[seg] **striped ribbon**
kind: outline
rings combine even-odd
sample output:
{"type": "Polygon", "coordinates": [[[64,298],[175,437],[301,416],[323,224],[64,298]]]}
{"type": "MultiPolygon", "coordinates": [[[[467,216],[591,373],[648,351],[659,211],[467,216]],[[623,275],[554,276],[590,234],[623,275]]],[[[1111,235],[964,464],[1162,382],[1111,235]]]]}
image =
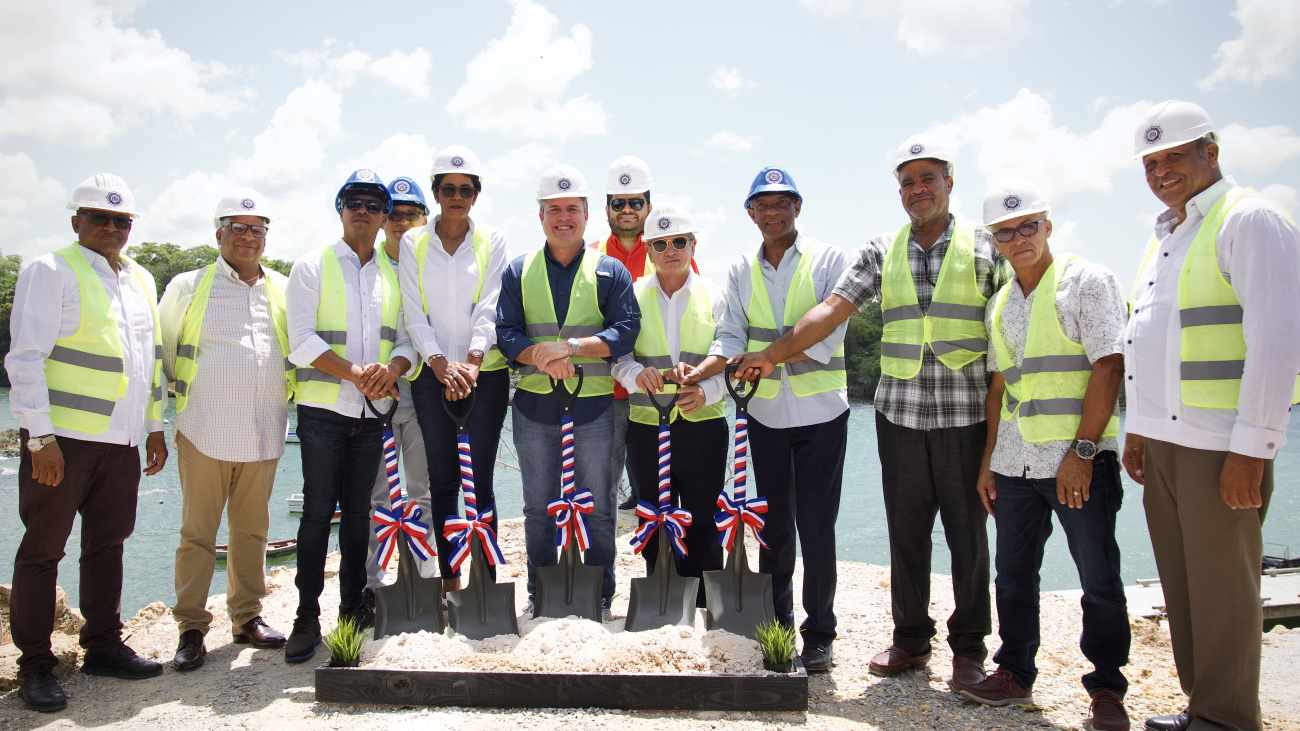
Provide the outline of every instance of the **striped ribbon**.
{"type": "Polygon", "coordinates": [[[645,521],[633,536],[630,542],[636,553],[642,553],[657,529],[661,526],[667,531],[674,550],[680,558],[685,558],[688,552],[684,543],[685,529],[691,524],[693,519],[690,512],[682,508],[671,507],[671,449],[670,428],[668,424],[660,423],[658,433],[658,458],[659,462],[658,507],[643,500],[638,501],[636,515],[645,521]]]}
{"type": "Polygon", "coordinates": [[[383,443],[385,466],[389,489],[390,507],[378,507],[372,519],[378,543],[377,562],[382,570],[387,571],[399,535],[405,536],[417,569],[422,569],[426,562],[436,557],[436,550],[425,540],[430,527],[421,520],[422,510],[415,501],[405,501],[401,491],[396,444],[393,432],[389,429],[383,432],[383,443]]]}
{"type": "Polygon", "coordinates": [[[763,498],[746,499],[748,456],[749,448],[747,414],[742,412],[737,414],[735,430],[734,475],[732,495],[728,496],[725,486],[716,503],[721,511],[715,514],[715,523],[719,533],[719,542],[729,552],[734,544],[737,529],[747,525],[755,539],[764,549],[768,547],[760,535],[766,520],[761,516],[768,511],[767,499],[763,498]]]}
{"type": "Polygon", "coordinates": [[[575,461],[573,416],[567,413],[562,415],[561,427],[562,441],[562,494],[560,498],[549,503],[547,509],[548,514],[553,515],[557,528],[556,540],[558,549],[566,548],[570,540],[576,538],[580,550],[585,551],[589,548],[591,541],[587,515],[594,512],[594,497],[587,488],[575,489],[575,461]]]}
{"type": "Polygon", "coordinates": [[[444,524],[443,534],[452,547],[448,562],[453,572],[457,571],[471,552],[472,537],[476,534],[480,537],[488,564],[495,566],[504,564],[504,558],[490,523],[494,515],[494,506],[488,506],[482,513],[478,512],[470,446],[468,435],[462,433],[457,437],[462,491],[464,496],[465,518],[456,515],[448,516],[444,524]]]}

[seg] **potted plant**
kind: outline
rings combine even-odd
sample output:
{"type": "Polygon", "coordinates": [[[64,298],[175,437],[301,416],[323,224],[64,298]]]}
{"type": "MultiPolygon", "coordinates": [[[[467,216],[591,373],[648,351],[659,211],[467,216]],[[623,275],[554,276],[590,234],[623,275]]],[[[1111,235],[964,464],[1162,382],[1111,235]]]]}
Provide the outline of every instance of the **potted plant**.
{"type": "Polygon", "coordinates": [[[332,667],[358,667],[360,654],[365,640],[365,633],[353,618],[344,618],[339,623],[334,631],[324,636],[323,641],[330,651],[331,657],[329,664],[332,667]]]}
{"type": "Polygon", "coordinates": [[[769,671],[783,673],[789,673],[793,666],[793,655],[795,644],[795,633],[794,629],[781,623],[775,619],[758,624],[755,628],[755,636],[759,643],[763,657],[764,668],[769,671]]]}

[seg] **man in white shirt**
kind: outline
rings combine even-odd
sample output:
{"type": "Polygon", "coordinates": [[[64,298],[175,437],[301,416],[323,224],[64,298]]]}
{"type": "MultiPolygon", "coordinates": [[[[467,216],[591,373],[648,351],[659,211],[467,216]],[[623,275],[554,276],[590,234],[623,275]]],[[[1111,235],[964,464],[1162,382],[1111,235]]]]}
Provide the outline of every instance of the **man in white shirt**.
{"type": "Polygon", "coordinates": [[[300,594],[296,621],[285,648],[285,661],[295,663],[311,659],[320,640],[319,597],[324,587],[324,567],[335,506],[341,511],[339,542],[340,619],[354,619],[363,629],[373,625],[374,613],[364,604],[365,563],[370,526],[370,495],[382,456],[381,426],[366,401],[383,414],[397,394],[395,382],[407,372],[414,357],[402,321],[397,276],[386,257],[373,245],[391,207],[389,192],[372,170],[356,170],[335,196],[344,236],[335,244],[308,253],[296,261],[290,276],[287,304],[291,362],[297,367],[295,396],[303,467],[303,513],[299,524],[296,585],[300,594]]]}
{"type": "Polygon", "coordinates": [[[206,653],[205,639],[213,618],[206,606],[215,564],[215,543],[224,510],[228,514],[227,605],[234,642],[265,649],[283,646],[286,637],[263,622],[261,600],[266,594],[265,557],[269,525],[269,508],[278,462],[284,451],[288,399],[291,395],[285,298],[287,278],[260,265],[271,220],[265,197],[251,189],[239,187],[219,200],[213,219],[220,255],[212,265],[173,277],[160,302],[164,375],[175,384],[177,411],[174,433],[183,499],[181,537],[175,560],[176,605],[171,609],[181,632],[172,666],[182,672],[202,667],[206,653]]]}
{"type": "Polygon", "coordinates": [[[149,272],[122,254],[136,214],[135,198],[120,176],[100,173],[79,184],[68,207],[76,212],[70,221],[78,240],[69,247],[35,258],[18,276],[11,319],[11,348],[4,361],[11,384],[10,408],[20,424],[21,451],[18,510],[25,527],[15,558],[10,611],[11,637],[21,653],[18,663],[22,699],[29,709],[48,713],[66,708],[66,696],[51,672],[57,663],[51,645],[58,566],[76,514],[81,513],[80,610],[86,620],[79,637],[85,652],[82,673],[137,679],[160,675],[162,664],[138,657],[121,639],[120,601],[123,578],[123,543],[134,529],[140,472],[140,435],[147,430],[145,475],[157,474],[168,457],[162,426],[161,348],[158,340],[155,281],[149,272]]]}
{"type": "Polygon", "coordinates": [[[1130,476],[1144,487],[1144,504],[1168,616],[1175,663],[1188,706],[1184,712],[1148,719],[1146,726],[1157,731],[1217,729],[1258,730],[1262,723],[1258,697],[1262,617],[1260,590],[1263,522],[1273,487],[1273,459],[1285,440],[1290,408],[1296,398],[1300,359],[1300,233],[1285,211],[1221,174],[1217,133],[1206,112],[1194,103],[1167,101],[1150,108],[1135,130],[1135,156],[1142,159],[1149,188],[1167,208],[1158,217],[1135,283],[1125,343],[1128,431],[1122,461],[1130,476]]]}

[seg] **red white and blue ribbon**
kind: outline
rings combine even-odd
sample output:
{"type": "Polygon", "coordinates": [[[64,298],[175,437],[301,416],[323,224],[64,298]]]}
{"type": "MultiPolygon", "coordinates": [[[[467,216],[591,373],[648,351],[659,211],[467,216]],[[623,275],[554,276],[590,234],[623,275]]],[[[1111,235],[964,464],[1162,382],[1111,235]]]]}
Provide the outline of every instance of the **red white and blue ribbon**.
{"type": "Polygon", "coordinates": [[[644,521],[630,540],[636,554],[643,551],[658,528],[662,527],[667,531],[674,550],[680,558],[685,558],[688,552],[684,542],[686,527],[690,526],[693,519],[690,512],[682,508],[671,507],[671,442],[669,425],[660,423],[658,433],[658,462],[659,470],[658,493],[658,507],[643,500],[638,501],[636,515],[644,521]]]}
{"type": "Polygon", "coordinates": [[[430,527],[422,521],[422,509],[413,501],[405,502],[401,490],[395,439],[391,429],[383,431],[384,460],[389,489],[390,507],[379,507],[372,518],[375,533],[378,540],[377,563],[382,570],[387,571],[391,558],[395,551],[399,535],[405,537],[418,570],[436,556],[436,551],[426,540],[430,527]]]}
{"type": "Polygon", "coordinates": [[[594,497],[587,488],[575,489],[575,461],[573,417],[569,414],[563,414],[561,422],[562,448],[562,494],[560,498],[549,503],[546,511],[554,517],[557,528],[556,542],[559,549],[565,549],[571,539],[576,539],[580,551],[587,551],[591,542],[587,515],[594,513],[594,497]]]}
{"type": "Polygon", "coordinates": [[[735,430],[735,447],[733,468],[734,476],[732,495],[728,496],[725,486],[716,503],[721,511],[715,514],[715,523],[719,532],[719,542],[728,551],[732,549],[737,531],[747,525],[755,539],[764,549],[768,547],[760,535],[766,520],[761,516],[768,511],[767,499],[763,498],[746,499],[747,471],[749,447],[747,424],[747,414],[742,412],[737,414],[735,430]]]}
{"type": "Polygon", "coordinates": [[[488,506],[482,513],[478,513],[470,445],[468,435],[460,434],[457,439],[461,479],[466,514],[464,518],[457,515],[447,516],[442,532],[451,545],[451,554],[447,560],[453,572],[458,571],[471,551],[472,538],[476,533],[481,539],[488,565],[498,566],[504,564],[504,558],[498,544],[496,536],[489,523],[494,517],[494,506],[488,506]]]}

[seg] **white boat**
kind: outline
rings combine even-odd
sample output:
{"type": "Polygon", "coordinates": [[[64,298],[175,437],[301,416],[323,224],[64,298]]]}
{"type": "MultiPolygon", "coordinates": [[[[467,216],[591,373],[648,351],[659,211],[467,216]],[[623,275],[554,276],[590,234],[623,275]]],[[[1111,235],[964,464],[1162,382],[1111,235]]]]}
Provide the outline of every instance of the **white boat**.
{"type": "MultiPolygon", "coordinates": [[[[303,504],[304,496],[300,493],[293,493],[285,500],[290,514],[301,514],[303,511],[303,504]]],[[[333,517],[330,523],[338,523],[341,517],[341,513],[337,506],[333,517]]]]}

